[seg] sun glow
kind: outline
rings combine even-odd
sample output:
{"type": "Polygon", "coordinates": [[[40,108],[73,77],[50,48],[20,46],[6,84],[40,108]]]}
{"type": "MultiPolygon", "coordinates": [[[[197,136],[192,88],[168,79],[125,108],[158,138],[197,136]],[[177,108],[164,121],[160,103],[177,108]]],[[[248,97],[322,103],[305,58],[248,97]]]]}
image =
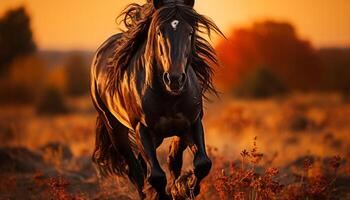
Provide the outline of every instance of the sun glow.
{"type": "MultiPolygon", "coordinates": [[[[262,0],[221,0],[220,2],[209,0],[201,0],[196,2],[196,6],[197,11],[211,17],[219,26],[225,32],[229,32],[231,28],[240,25],[245,25],[257,20],[272,19],[288,21],[295,25],[301,35],[307,39],[311,40],[314,45],[318,47],[327,46],[350,46],[350,22],[349,17],[350,1],[342,0],[327,1],[309,0],[305,1],[301,0],[288,0],[284,1],[274,0],[260,1],[262,0]]],[[[56,1],[32,0],[0,0],[0,15],[10,8],[25,4],[25,6],[32,17],[32,26],[34,30],[36,40],[40,48],[45,49],[59,49],[63,50],[74,49],[79,49],[94,50],[105,39],[118,31],[118,25],[115,24],[115,19],[119,13],[127,4],[132,2],[141,3],[145,1],[139,0],[104,0],[103,2],[95,0],[89,0],[85,1],[81,0],[72,1],[68,0],[56,1]]]]}

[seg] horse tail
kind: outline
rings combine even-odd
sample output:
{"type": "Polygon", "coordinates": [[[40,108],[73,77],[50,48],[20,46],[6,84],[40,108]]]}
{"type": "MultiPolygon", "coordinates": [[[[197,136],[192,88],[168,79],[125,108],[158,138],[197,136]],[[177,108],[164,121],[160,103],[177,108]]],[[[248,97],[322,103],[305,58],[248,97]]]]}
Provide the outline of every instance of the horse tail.
{"type": "Polygon", "coordinates": [[[113,144],[111,139],[109,135],[107,127],[101,116],[98,116],[96,122],[96,133],[95,148],[92,156],[92,160],[96,166],[99,174],[99,176],[124,175],[127,173],[127,165],[124,158],[118,149],[116,145],[113,144]]]}

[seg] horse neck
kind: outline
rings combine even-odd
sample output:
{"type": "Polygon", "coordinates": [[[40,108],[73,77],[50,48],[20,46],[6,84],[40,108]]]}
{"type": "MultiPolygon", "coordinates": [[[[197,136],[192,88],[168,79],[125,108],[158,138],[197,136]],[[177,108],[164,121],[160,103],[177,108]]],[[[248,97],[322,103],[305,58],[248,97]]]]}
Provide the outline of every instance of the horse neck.
{"type": "MultiPolygon", "coordinates": [[[[146,43],[148,42],[144,42],[138,49],[134,54],[128,67],[128,73],[129,81],[135,81],[139,92],[142,92],[150,86],[148,84],[147,86],[146,76],[147,70],[151,70],[152,69],[147,69],[146,48],[146,43]],[[131,79],[131,77],[137,78],[135,79],[131,79]]],[[[153,79],[153,74],[151,78],[153,79]]]]}

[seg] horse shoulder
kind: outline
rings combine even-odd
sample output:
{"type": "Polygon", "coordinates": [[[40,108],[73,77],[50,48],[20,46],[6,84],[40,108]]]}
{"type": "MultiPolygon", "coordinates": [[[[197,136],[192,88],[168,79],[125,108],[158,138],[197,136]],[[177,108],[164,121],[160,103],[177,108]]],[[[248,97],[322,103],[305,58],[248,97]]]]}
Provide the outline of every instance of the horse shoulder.
{"type": "Polygon", "coordinates": [[[113,95],[107,88],[108,68],[108,60],[112,57],[115,50],[117,41],[122,37],[122,34],[117,34],[112,36],[108,39],[100,46],[96,52],[92,63],[91,70],[91,94],[94,105],[104,114],[108,112],[112,114],[119,122],[130,129],[133,129],[124,106],[122,106],[120,102],[123,101],[117,91],[113,95]]]}
{"type": "Polygon", "coordinates": [[[100,75],[105,75],[107,74],[107,70],[108,60],[112,57],[116,47],[118,40],[122,37],[122,33],[119,33],[114,35],[109,38],[99,47],[95,53],[92,64],[91,68],[91,72],[92,78],[98,79],[100,75]]]}

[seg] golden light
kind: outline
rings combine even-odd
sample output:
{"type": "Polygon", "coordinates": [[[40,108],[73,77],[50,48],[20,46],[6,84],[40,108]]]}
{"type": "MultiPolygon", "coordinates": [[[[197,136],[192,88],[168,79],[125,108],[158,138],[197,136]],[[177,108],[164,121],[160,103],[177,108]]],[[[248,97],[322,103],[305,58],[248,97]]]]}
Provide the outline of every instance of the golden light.
{"type": "MultiPolygon", "coordinates": [[[[313,44],[318,47],[329,46],[346,46],[350,45],[350,15],[348,11],[350,10],[350,1],[344,0],[336,0],[332,1],[320,0],[287,0],[283,1],[275,0],[222,0],[218,1],[208,0],[197,0],[196,5],[197,11],[211,17],[222,29],[226,33],[233,27],[248,24],[255,20],[272,19],[288,21],[294,24],[297,28],[301,36],[312,41],[313,44]]],[[[94,0],[77,0],[73,1],[67,0],[56,1],[34,0],[0,0],[0,16],[8,9],[21,5],[25,5],[32,18],[32,25],[35,34],[35,38],[41,49],[58,49],[62,50],[75,49],[80,49],[93,50],[110,35],[118,32],[118,27],[115,23],[115,18],[127,4],[132,2],[141,3],[145,1],[141,0],[106,0],[102,1],[94,0]]]]}

